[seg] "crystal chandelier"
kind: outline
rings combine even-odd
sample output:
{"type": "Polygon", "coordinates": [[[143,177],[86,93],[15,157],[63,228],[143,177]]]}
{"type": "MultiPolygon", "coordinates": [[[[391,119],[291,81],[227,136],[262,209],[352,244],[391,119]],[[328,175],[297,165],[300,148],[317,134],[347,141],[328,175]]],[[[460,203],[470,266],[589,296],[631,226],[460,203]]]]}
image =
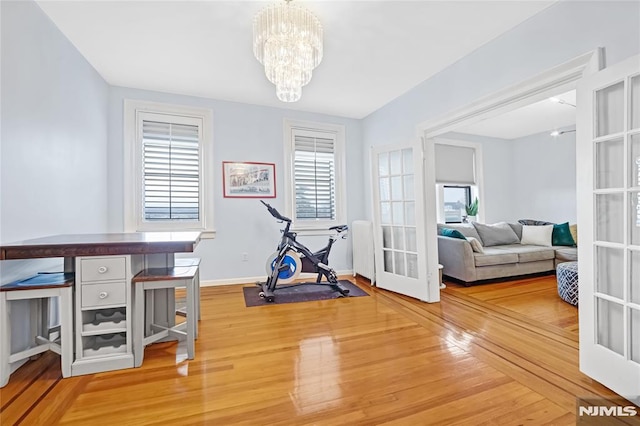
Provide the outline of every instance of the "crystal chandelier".
{"type": "Polygon", "coordinates": [[[318,19],[309,11],[296,5],[291,5],[289,0],[271,5],[262,11],[253,20],[253,43],[254,55],[264,67],[267,78],[275,85],[278,99],[284,102],[297,102],[301,97],[302,87],[310,82],[313,70],[321,62],[323,54],[323,29],[318,19]]]}

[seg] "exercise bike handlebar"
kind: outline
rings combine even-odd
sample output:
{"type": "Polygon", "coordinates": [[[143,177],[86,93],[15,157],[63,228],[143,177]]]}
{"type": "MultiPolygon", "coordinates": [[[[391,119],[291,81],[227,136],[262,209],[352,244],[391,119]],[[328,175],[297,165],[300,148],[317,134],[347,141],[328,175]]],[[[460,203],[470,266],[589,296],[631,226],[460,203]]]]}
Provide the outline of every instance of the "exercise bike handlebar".
{"type": "Polygon", "coordinates": [[[262,200],[260,200],[261,203],[266,206],[270,214],[275,218],[279,220],[291,223],[291,219],[281,215],[277,210],[267,203],[262,200]]]}

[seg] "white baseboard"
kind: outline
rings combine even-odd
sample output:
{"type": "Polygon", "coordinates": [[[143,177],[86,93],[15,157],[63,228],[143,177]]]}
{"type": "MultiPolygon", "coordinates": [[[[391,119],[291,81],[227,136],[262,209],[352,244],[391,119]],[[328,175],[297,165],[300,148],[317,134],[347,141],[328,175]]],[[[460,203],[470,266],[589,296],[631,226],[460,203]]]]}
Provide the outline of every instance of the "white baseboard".
{"type": "MultiPolygon", "coordinates": [[[[266,279],[265,275],[260,275],[262,276],[233,278],[210,280],[201,280],[200,283],[201,287],[216,286],[230,285],[241,284],[252,284],[259,281],[263,281],[266,279]]],[[[353,270],[347,270],[343,271],[336,271],[338,276],[347,275],[353,276],[353,270]]],[[[300,278],[315,278],[317,274],[304,273],[300,274],[300,278]]]]}

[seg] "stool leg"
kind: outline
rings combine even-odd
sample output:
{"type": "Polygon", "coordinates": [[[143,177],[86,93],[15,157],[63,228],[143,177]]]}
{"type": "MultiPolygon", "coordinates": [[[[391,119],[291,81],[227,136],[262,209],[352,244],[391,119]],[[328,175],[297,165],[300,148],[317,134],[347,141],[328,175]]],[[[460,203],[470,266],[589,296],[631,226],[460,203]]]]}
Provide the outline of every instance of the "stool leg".
{"type": "Polygon", "coordinates": [[[60,335],[61,357],[61,366],[63,378],[71,377],[71,365],[73,361],[73,318],[72,320],[73,312],[72,292],[70,287],[62,289],[60,293],[60,301],[59,305],[60,319],[60,335]]]}
{"type": "Polygon", "coordinates": [[[142,363],[144,355],[144,350],[143,341],[145,334],[145,298],[144,283],[136,283],[134,286],[134,298],[133,321],[132,327],[133,337],[134,367],[140,367],[142,363]]]}
{"type": "Polygon", "coordinates": [[[187,355],[188,359],[195,359],[195,336],[197,320],[196,311],[196,306],[195,295],[196,297],[195,281],[191,281],[186,284],[187,312],[186,318],[187,326],[187,355]]]}
{"type": "Polygon", "coordinates": [[[11,339],[10,316],[8,302],[4,293],[0,293],[0,387],[6,386],[8,382],[10,374],[10,367],[9,362],[11,339]]]}

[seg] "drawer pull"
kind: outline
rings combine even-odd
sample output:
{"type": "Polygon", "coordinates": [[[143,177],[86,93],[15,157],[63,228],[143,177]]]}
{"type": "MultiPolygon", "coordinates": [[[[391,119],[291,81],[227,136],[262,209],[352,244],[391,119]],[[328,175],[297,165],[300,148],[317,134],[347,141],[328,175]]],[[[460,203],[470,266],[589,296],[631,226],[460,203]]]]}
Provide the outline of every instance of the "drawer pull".
{"type": "Polygon", "coordinates": [[[107,272],[108,270],[109,269],[105,266],[101,266],[99,267],[98,267],[97,271],[99,272],[97,273],[103,274],[107,272]]]}
{"type": "Polygon", "coordinates": [[[104,299],[108,296],[108,292],[104,292],[104,291],[99,293],[99,297],[100,299],[104,299]]]}

